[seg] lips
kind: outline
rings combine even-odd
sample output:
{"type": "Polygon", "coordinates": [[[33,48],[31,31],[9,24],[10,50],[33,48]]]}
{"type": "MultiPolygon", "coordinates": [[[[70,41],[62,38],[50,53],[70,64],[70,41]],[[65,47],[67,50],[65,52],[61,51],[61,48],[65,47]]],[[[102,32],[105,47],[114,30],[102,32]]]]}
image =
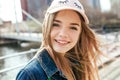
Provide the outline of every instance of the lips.
{"type": "Polygon", "coordinates": [[[65,45],[69,43],[70,43],[70,41],[64,40],[55,39],[55,43],[56,42],[60,45],[65,45]]]}

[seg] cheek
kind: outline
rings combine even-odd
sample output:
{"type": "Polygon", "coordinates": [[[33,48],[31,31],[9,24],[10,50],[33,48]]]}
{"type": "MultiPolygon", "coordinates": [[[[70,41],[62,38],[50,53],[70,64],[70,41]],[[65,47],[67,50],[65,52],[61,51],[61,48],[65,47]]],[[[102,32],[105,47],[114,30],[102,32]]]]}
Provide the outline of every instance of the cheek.
{"type": "Polygon", "coordinates": [[[73,33],[75,34],[70,34],[71,36],[71,38],[74,43],[75,44],[76,44],[80,36],[80,33],[73,33]]]}
{"type": "Polygon", "coordinates": [[[52,41],[53,39],[57,33],[55,30],[51,30],[50,37],[52,41]]]}
{"type": "Polygon", "coordinates": [[[54,35],[54,32],[51,31],[50,36],[51,41],[52,40],[54,35]]]}

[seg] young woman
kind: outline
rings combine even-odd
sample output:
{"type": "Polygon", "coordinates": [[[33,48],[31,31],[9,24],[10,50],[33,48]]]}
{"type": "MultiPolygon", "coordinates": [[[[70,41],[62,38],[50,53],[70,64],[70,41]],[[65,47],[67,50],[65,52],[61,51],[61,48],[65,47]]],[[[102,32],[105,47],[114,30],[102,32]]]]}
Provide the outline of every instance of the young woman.
{"type": "Polygon", "coordinates": [[[16,80],[100,80],[98,73],[98,67],[96,61],[99,56],[100,52],[98,43],[96,39],[95,35],[88,25],[89,23],[89,21],[81,4],[78,0],[53,0],[52,4],[51,5],[48,9],[46,13],[45,18],[43,24],[43,39],[42,44],[40,49],[33,59],[19,72],[16,78],[16,80]]]}

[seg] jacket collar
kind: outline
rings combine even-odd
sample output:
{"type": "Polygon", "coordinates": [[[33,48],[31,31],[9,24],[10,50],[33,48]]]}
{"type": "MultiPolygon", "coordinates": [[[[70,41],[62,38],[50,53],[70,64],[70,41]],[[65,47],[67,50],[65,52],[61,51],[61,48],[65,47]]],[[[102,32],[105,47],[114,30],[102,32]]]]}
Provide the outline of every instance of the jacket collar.
{"type": "Polygon", "coordinates": [[[54,74],[58,72],[61,73],[60,71],[56,66],[56,65],[51,57],[46,49],[43,49],[37,56],[37,57],[39,61],[41,66],[45,72],[48,77],[52,77],[54,74]]]}

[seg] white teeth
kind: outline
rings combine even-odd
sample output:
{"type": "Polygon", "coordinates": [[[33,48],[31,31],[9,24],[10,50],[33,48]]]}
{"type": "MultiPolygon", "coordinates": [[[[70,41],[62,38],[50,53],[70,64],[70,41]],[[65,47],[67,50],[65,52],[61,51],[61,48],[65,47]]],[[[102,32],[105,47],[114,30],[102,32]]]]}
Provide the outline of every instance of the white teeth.
{"type": "Polygon", "coordinates": [[[57,42],[64,44],[68,42],[66,42],[59,41],[57,42]]]}
{"type": "Polygon", "coordinates": [[[69,42],[65,41],[57,40],[58,43],[65,44],[69,42]]]}

